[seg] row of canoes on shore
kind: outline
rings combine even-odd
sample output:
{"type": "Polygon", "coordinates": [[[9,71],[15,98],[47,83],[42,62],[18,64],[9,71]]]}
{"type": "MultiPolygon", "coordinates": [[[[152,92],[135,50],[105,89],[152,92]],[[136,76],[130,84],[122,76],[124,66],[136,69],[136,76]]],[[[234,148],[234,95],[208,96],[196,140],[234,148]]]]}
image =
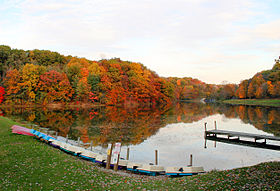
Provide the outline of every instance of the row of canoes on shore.
{"type": "MultiPolygon", "coordinates": [[[[57,139],[53,137],[35,130],[34,129],[30,129],[23,127],[17,126],[13,126],[12,129],[13,133],[22,134],[26,135],[33,136],[42,141],[69,154],[79,157],[86,160],[101,164],[102,166],[106,166],[107,162],[107,155],[95,152],[88,149],[71,144],[57,139]]],[[[118,165],[118,169],[128,170],[129,171],[135,173],[150,175],[154,176],[158,175],[177,176],[188,176],[197,174],[205,172],[203,167],[195,167],[191,166],[183,167],[168,167],[164,168],[163,166],[157,165],[145,164],[134,162],[128,160],[120,159],[118,165]]],[[[113,163],[109,165],[113,168],[113,163]]]]}

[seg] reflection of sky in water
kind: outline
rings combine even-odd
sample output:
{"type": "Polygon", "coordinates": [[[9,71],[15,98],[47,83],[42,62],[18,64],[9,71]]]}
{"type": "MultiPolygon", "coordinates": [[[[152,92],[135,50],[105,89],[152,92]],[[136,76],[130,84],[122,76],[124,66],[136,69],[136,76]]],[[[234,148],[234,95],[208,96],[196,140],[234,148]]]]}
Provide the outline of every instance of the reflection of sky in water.
{"type": "MultiPolygon", "coordinates": [[[[218,169],[229,169],[252,165],[262,162],[276,160],[280,160],[280,151],[269,150],[260,148],[256,148],[229,144],[218,142],[216,144],[216,149],[214,146],[214,141],[207,140],[207,149],[204,148],[204,122],[207,122],[207,130],[214,129],[214,121],[217,120],[217,128],[223,130],[242,131],[242,132],[268,135],[272,135],[257,129],[253,126],[249,124],[245,124],[239,119],[230,119],[218,114],[207,117],[200,121],[191,123],[184,123],[170,124],[165,127],[160,129],[157,134],[149,138],[139,145],[133,146],[130,147],[130,160],[147,163],[151,162],[154,163],[155,154],[154,150],[158,149],[159,155],[159,164],[165,166],[185,166],[189,164],[189,155],[193,154],[193,166],[203,166],[205,170],[218,169]]],[[[125,159],[126,153],[126,147],[123,147],[123,156],[125,159]]],[[[278,141],[273,143],[274,144],[280,145],[278,141]]]]}
{"type": "MultiPolygon", "coordinates": [[[[60,136],[65,136],[68,134],[70,138],[76,140],[80,137],[82,141],[89,142],[91,140],[103,147],[97,147],[98,151],[106,152],[107,143],[113,140],[119,140],[120,136],[126,138],[123,143],[125,145],[128,143],[141,144],[130,146],[130,160],[147,163],[154,162],[156,148],[159,152],[159,164],[166,166],[185,166],[189,164],[189,155],[193,153],[193,164],[196,166],[203,166],[206,170],[217,169],[228,169],[256,164],[261,162],[275,160],[280,160],[280,151],[269,150],[265,149],[217,142],[214,148],[215,142],[207,140],[207,149],[204,148],[204,123],[207,122],[207,130],[214,129],[214,121],[217,121],[217,129],[237,131],[248,133],[271,135],[259,129],[263,129],[276,135],[280,136],[279,126],[280,116],[280,108],[255,107],[216,105],[208,105],[193,103],[184,103],[171,108],[147,110],[136,109],[128,112],[123,108],[103,108],[94,109],[97,113],[91,121],[89,112],[85,110],[78,111],[72,110],[42,110],[38,109],[34,110],[11,110],[4,111],[6,115],[35,123],[43,127],[48,127],[55,131],[58,131],[60,136]],[[116,126],[124,127],[122,128],[110,128],[116,126]],[[179,121],[184,121],[180,123],[175,123],[179,121]],[[240,117],[244,122],[239,119],[240,117]]],[[[123,146],[121,156],[126,159],[126,146],[123,146]]],[[[280,145],[280,142],[266,141],[270,144],[280,145]]]]}

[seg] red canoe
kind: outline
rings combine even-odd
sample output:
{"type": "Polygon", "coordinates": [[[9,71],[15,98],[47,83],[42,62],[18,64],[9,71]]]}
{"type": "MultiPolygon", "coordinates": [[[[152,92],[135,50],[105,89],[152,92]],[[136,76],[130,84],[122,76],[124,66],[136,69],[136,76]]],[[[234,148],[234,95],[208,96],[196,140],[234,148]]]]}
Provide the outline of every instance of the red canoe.
{"type": "Polygon", "coordinates": [[[12,128],[12,133],[26,135],[31,136],[35,136],[31,133],[31,129],[30,129],[16,125],[14,125],[10,128],[12,128]]]}

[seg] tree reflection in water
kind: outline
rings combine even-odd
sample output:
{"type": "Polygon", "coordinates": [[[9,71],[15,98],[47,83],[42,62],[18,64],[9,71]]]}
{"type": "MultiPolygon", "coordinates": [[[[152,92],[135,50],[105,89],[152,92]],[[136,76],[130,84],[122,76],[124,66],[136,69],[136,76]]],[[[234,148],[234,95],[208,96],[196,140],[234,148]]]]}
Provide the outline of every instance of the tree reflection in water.
{"type": "Polygon", "coordinates": [[[106,145],[110,142],[122,142],[123,145],[140,144],[151,136],[156,134],[159,129],[171,123],[190,123],[198,121],[208,116],[216,114],[222,114],[228,118],[240,118],[246,124],[251,124],[257,128],[266,132],[272,133],[276,136],[280,136],[280,108],[248,106],[239,106],[221,105],[192,103],[179,103],[171,107],[137,108],[105,107],[99,107],[91,109],[59,109],[59,110],[43,108],[3,108],[0,113],[5,115],[18,121],[27,121],[38,125],[42,127],[46,127],[59,132],[59,135],[64,136],[68,134],[70,138],[75,139],[81,137],[82,142],[88,142],[93,141],[93,145],[106,145]]]}

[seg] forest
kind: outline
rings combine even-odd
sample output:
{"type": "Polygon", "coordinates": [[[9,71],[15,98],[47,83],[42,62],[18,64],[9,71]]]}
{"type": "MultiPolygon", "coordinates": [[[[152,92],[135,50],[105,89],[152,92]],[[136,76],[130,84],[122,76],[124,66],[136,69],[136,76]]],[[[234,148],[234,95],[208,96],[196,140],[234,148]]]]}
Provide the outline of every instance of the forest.
{"type": "Polygon", "coordinates": [[[136,106],[141,105],[150,106],[162,104],[166,105],[180,101],[206,98],[211,99],[231,99],[238,98],[242,99],[263,98],[280,98],[280,65],[279,60],[275,60],[275,64],[272,69],[258,73],[248,80],[243,80],[239,85],[235,84],[225,84],[221,85],[207,84],[199,80],[188,77],[183,78],[171,77],[161,77],[140,63],[128,61],[123,61],[119,58],[105,59],[97,61],[92,61],[85,58],[81,58],[70,56],[65,56],[58,53],[47,50],[24,50],[14,49],[5,45],[0,45],[0,103],[21,105],[30,104],[39,104],[44,105],[56,103],[71,104],[94,104],[115,105],[136,106]]]}

